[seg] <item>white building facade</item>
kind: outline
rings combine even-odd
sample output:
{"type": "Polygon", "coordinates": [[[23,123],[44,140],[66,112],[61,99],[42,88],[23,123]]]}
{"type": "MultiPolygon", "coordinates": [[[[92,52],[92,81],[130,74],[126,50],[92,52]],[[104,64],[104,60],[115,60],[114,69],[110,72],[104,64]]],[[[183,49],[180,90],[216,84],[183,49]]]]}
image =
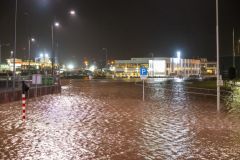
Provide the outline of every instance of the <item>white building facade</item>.
{"type": "Polygon", "coordinates": [[[117,60],[116,59],[115,64],[112,68],[112,71],[114,71],[116,77],[139,77],[140,75],[139,70],[140,72],[140,67],[146,67],[148,70],[148,76],[151,77],[167,77],[171,76],[188,77],[191,75],[199,75],[201,71],[201,64],[200,60],[196,59],[191,59],[171,58],[161,57],[157,57],[155,58],[132,58],[129,60],[117,60]]]}

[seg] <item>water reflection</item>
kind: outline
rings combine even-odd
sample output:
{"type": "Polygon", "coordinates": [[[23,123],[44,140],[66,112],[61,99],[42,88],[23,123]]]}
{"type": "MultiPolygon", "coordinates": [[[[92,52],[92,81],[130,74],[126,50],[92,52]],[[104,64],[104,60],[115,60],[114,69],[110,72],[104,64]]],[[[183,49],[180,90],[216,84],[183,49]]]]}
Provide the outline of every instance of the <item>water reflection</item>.
{"type": "Polygon", "coordinates": [[[142,87],[130,82],[120,82],[78,81],[76,80],[72,82],[73,87],[65,86],[61,95],[50,95],[30,100],[27,106],[27,121],[25,125],[21,123],[21,103],[13,103],[0,106],[0,123],[1,127],[0,132],[0,159],[100,159],[206,159],[237,159],[240,155],[240,150],[239,119],[224,113],[217,114],[215,106],[216,99],[188,94],[182,91],[186,88],[183,83],[170,84],[163,83],[151,84],[152,87],[146,88],[146,100],[143,104],[141,100],[142,92],[142,87]]]}

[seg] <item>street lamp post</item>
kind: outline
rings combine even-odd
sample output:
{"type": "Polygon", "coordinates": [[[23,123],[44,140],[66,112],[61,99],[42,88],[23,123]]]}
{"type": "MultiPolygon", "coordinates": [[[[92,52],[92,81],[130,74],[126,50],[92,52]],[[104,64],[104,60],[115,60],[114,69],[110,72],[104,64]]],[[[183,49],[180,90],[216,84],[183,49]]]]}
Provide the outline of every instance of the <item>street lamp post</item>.
{"type": "Polygon", "coordinates": [[[54,76],[54,55],[55,57],[54,52],[54,26],[52,23],[51,28],[51,41],[52,55],[52,76],[54,76]]]}
{"type": "Polygon", "coordinates": [[[216,0],[216,43],[217,59],[217,110],[219,113],[220,109],[220,76],[219,61],[219,14],[218,7],[219,3],[218,0],[216,0]]]}
{"type": "Polygon", "coordinates": [[[105,56],[106,66],[104,67],[107,67],[108,62],[107,64],[108,58],[108,49],[107,48],[103,48],[103,49],[105,52],[105,56]]]}
{"type": "MultiPolygon", "coordinates": [[[[56,59],[55,50],[54,35],[54,30],[55,26],[56,28],[60,27],[60,23],[55,21],[55,23],[54,21],[51,25],[51,41],[52,55],[52,76],[54,76],[56,59]]],[[[75,16],[76,15],[76,11],[74,10],[70,10],[69,13],[71,16],[75,16]]]]}
{"type": "Polygon", "coordinates": [[[28,50],[29,54],[28,52],[28,59],[29,65],[28,63],[29,76],[30,74],[30,67],[31,53],[31,43],[36,41],[35,40],[34,38],[29,38],[28,43],[28,48],[29,46],[28,50]]]}
{"type": "Polygon", "coordinates": [[[240,55],[240,38],[238,41],[238,55],[240,55]]]}
{"type": "MultiPolygon", "coordinates": [[[[16,59],[16,55],[17,41],[17,21],[18,5],[18,0],[16,0],[15,3],[15,18],[14,33],[15,31],[14,36],[14,46],[13,61],[13,93],[15,90],[15,85],[16,71],[16,67],[15,63],[16,59]]],[[[14,95],[14,100],[15,98],[15,93],[14,95]]]]}
{"type": "Polygon", "coordinates": [[[54,40],[54,27],[59,27],[60,26],[59,22],[54,22],[53,24],[52,22],[51,29],[51,41],[52,45],[51,43],[52,47],[52,76],[54,76],[54,71],[55,59],[55,55],[54,40]]]}
{"type": "Polygon", "coordinates": [[[233,66],[235,69],[235,54],[236,56],[235,49],[235,32],[233,27],[233,66]]]}

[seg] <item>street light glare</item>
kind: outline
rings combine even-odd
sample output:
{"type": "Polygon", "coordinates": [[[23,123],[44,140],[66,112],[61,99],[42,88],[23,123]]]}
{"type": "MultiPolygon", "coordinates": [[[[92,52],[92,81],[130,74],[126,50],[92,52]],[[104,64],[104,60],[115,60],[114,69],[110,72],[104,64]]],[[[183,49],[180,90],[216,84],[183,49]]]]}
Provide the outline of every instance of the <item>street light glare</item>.
{"type": "Polygon", "coordinates": [[[72,16],[76,15],[76,14],[75,10],[70,10],[69,14],[70,12],[70,16],[71,14],[72,16]]]}
{"type": "Polygon", "coordinates": [[[30,39],[32,40],[30,41],[35,42],[35,39],[33,38],[30,39]]]}
{"type": "Polygon", "coordinates": [[[70,64],[66,67],[71,70],[74,69],[74,65],[72,64],[70,64]]]}
{"type": "Polygon", "coordinates": [[[180,59],[181,57],[181,51],[177,51],[177,58],[180,59]]]}
{"type": "Polygon", "coordinates": [[[55,27],[59,27],[60,25],[60,23],[58,22],[56,22],[54,23],[55,27]]]}

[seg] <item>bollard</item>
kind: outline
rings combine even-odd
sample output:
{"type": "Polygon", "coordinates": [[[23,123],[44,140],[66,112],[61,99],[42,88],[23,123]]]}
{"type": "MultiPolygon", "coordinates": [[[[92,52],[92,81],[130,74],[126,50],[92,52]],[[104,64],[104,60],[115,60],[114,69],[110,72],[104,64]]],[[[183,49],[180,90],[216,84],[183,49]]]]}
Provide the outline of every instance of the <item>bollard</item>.
{"type": "Polygon", "coordinates": [[[26,117],[26,95],[24,94],[22,94],[22,120],[25,121],[26,117]]]}
{"type": "Polygon", "coordinates": [[[25,83],[26,82],[22,81],[22,120],[25,121],[26,117],[26,93],[28,92],[29,88],[25,83]]]}

